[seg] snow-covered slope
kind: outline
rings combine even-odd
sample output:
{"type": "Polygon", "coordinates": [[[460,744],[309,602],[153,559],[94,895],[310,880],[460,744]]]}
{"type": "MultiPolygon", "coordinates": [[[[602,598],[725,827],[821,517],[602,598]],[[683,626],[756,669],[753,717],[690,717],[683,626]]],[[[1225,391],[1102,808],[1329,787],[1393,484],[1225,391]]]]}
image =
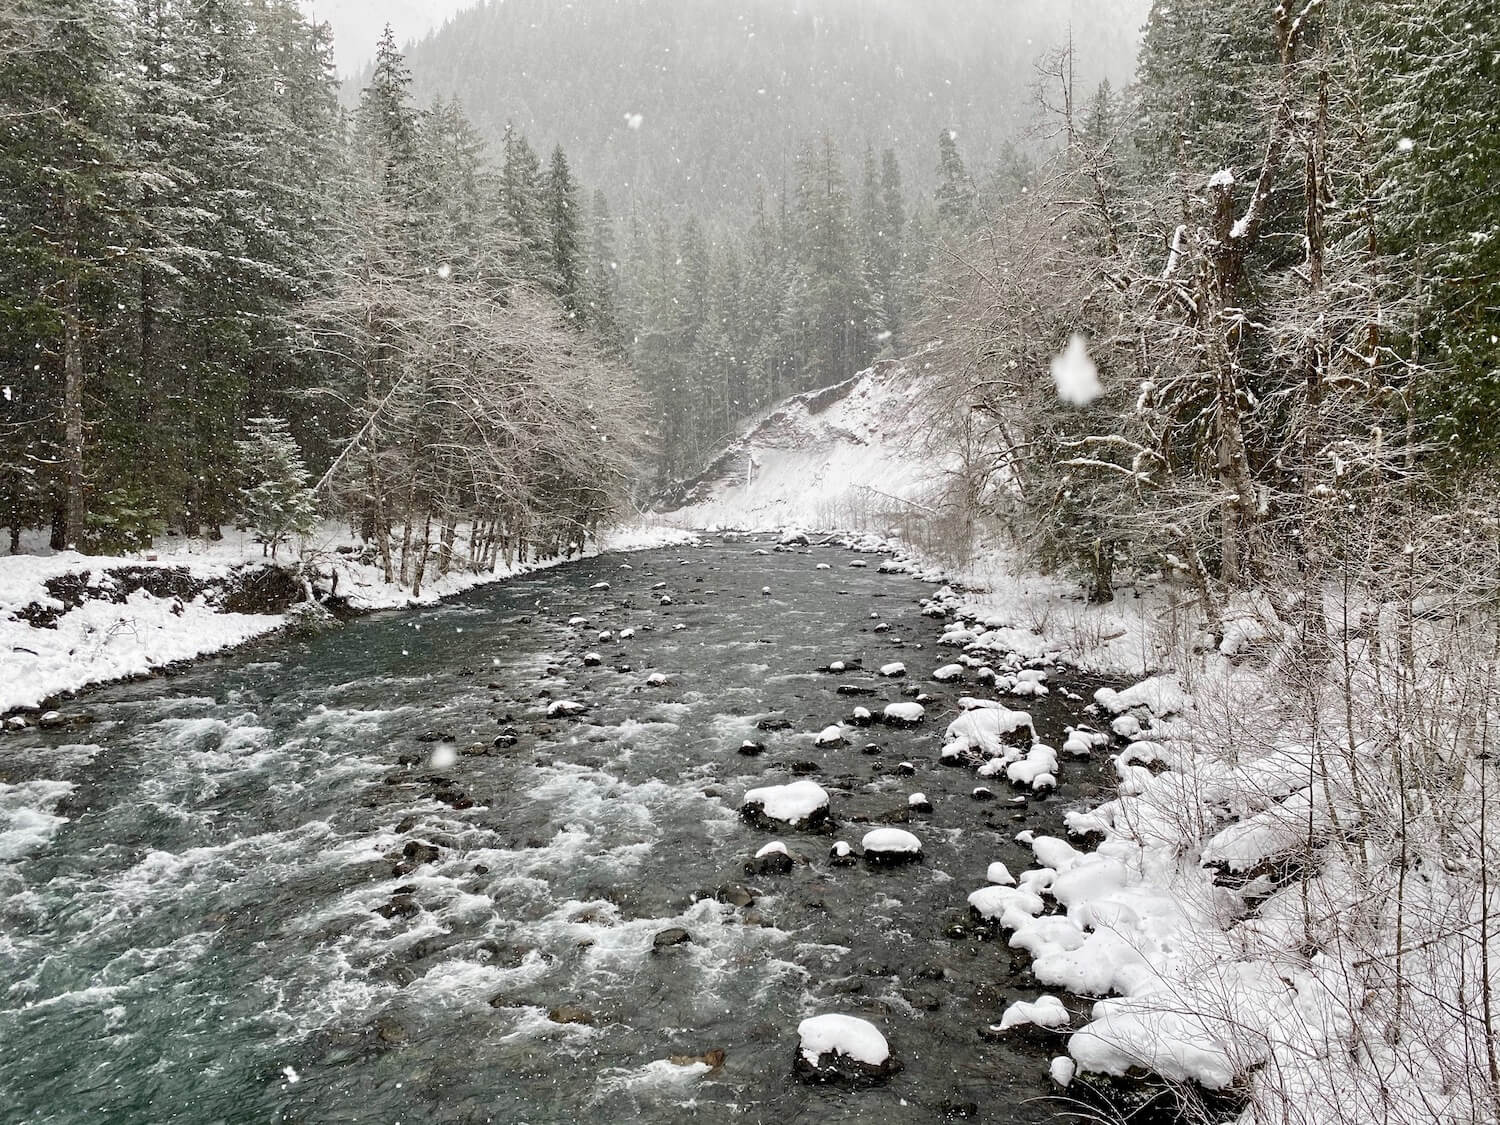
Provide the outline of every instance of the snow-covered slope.
{"type": "Polygon", "coordinates": [[[912,420],[919,388],[906,366],[887,361],[832,387],[787,398],[759,419],[699,476],[675,488],[656,505],[673,522],[687,527],[760,529],[792,526],[811,529],[882,530],[895,526],[906,513],[926,506],[938,483],[940,466],[924,451],[912,420]]]}

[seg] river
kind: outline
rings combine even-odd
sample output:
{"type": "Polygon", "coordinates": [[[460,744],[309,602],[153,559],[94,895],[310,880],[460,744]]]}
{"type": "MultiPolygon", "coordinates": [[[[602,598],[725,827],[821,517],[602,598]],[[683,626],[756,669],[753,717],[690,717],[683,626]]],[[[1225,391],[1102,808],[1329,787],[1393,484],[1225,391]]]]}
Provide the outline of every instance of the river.
{"type": "MultiPolygon", "coordinates": [[[[88,726],[0,738],[0,1119],[19,1122],[640,1122],[1045,1121],[1064,1108],[1046,1074],[1054,1047],[980,1035],[1011,1000],[1036,998],[1023,958],[971,921],[965,901],[993,860],[1028,866],[1016,831],[1059,832],[1062,813],[1102,781],[1098,766],[1065,761],[1058,791],[1040,797],[996,782],[996,801],[973,800],[974,772],[937,763],[942,730],[974,683],[941,685],[925,677],[954,657],[917,605],[933,588],[848,549],[769,552],[770,543],[707,541],[701,547],[591,558],[476,590],[435,608],[373,615],[317,635],[262,641],[174,676],[95,689],[71,705],[91,715],[88,726]],[[884,1086],[856,1091],[801,1083],[790,1073],[799,1019],[828,1010],[866,1016],[883,1030],[905,1069],[884,1086]],[[809,775],[831,793],[838,834],[780,833],[798,861],[791,874],[746,874],[745,864],[772,836],[738,817],[745,789],[809,775]],[[917,789],[934,805],[904,825],[923,841],[924,862],[897,868],[830,864],[829,846],[905,809],[917,789]],[[933,697],[918,729],[869,728],[840,749],[814,748],[811,735],[862,705],[876,711],[914,685],[933,697]],[[566,697],[589,708],[576,718],[547,718],[548,703],[566,697]],[[881,679],[871,670],[894,659],[909,665],[906,681],[881,679]],[[656,935],[675,927],[691,939],[657,950],[656,935]],[[863,666],[838,677],[818,670],[840,658],[863,666]],[[766,744],[756,758],[737,752],[747,738],[766,744]],[[760,731],[765,718],[785,718],[788,730],[760,731]],[[716,1051],[703,1066],[671,1062],[716,1051]]],[[[1059,746],[1069,713],[1058,691],[1032,709],[1044,740],[1059,746]]]]}

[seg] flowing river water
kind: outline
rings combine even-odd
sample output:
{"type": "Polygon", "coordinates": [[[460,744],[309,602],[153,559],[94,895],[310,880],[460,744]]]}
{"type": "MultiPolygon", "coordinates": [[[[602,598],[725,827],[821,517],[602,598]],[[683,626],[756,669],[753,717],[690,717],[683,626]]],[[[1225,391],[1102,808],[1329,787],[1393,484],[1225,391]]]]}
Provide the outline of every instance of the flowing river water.
{"type": "MultiPolygon", "coordinates": [[[[979,1034],[1011,1002],[1040,992],[1002,939],[972,925],[965,901],[993,860],[1029,865],[1016,831],[1059,832],[1062,814],[1101,782],[1097,764],[1064,762],[1059,791],[1019,799],[1001,779],[993,802],[973,801],[974,772],[938,764],[940,736],[966,686],[926,678],[953,657],[917,604],[932,587],[876,568],[881,558],[838,549],[766,553],[767,543],[706,541],[701,547],[591,558],[474,591],[435,608],[373,615],[316,636],[267,640],[169,678],[99,688],[75,703],[94,720],[83,728],[6,736],[0,753],[0,1120],[20,1122],[422,1122],[933,1121],[946,1117],[1040,1123],[1064,1109],[1046,1073],[1056,1046],[979,1034]],[[791,1070],[799,1019],[830,1010],[865,1016],[881,1027],[905,1069],[882,1087],[857,1090],[802,1084],[791,1070]],[[738,817],[744,790],[807,775],[830,791],[838,834],[780,833],[798,863],[790,874],[747,874],[745,864],[772,836],[738,817]],[[899,868],[831,865],[828,847],[904,810],[916,789],[934,805],[905,823],[924,843],[924,862],[899,868]],[[870,728],[839,749],[814,748],[811,735],[863,704],[875,711],[914,685],[933,697],[919,729],[870,728]],[[565,697],[589,706],[581,717],[548,719],[547,703],[565,697]],[[881,680],[872,670],[893,659],[909,665],[907,681],[881,680]],[[836,677],[817,670],[837,658],[864,668],[836,677]],[[657,934],[675,927],[691,940],[657,949],[657,934]],[[736,752],[746,738],[766,743],[758,758],[736,752]],[[759,731],[768,715],[787,719],[788,730],[759,731]],[[867,698],[837,693],[840,684],[873,689],[867,698]]],[[[1069,712],[1058,691],[1031,708],[1043,740],[1058,746],[1069,712]]]]}

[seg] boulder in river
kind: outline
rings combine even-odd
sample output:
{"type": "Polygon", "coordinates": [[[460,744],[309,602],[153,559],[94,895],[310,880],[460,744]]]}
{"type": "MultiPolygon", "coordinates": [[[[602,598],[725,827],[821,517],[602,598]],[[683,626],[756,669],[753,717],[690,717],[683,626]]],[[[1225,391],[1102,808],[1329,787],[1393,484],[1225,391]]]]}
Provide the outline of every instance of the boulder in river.
{"type": "Polygon", "coordinates": [[[786,848],[785,844],[779,841],[773,841],[760,849],[752,859],[746,863],[745,868],[747,874],[764,876],[789,874],[794,868],[794,862],[786,848]]]}
{"type": "Polygon", "coordinates": [[[887,705],[883,713],[884,721],[889,725],[897,727],[914,727],[920,725],[925,717],[925,708],[918,702],[901,702],[887,705]]]}
{"type": "Polygon", "coordinates": [[[825,1014],[804,1019],[798,1026],[799,1041],[793,1064],[793,1072],[802,1081],[814,1083],[835,1083],[857,1086],[876,1085],[887,1080],[902,1069],[902,1065],[891,1053],[885,1037],[873,1023],[857,1017],[839,1014],[825,1014]]]}
{"type": "Polygon", "coordinates": [[[742,816],[753,825],[774,830],[780,824],[810,829],[817,829],[827,824],[830,818],[829,795],[823,788],[814,782],[803,779],[786,784],[756,788],[745,793],[741,809],[742,816]]]}
{"type": "Polygon", "coordinates": [[[892,865],[920,861],[922,857],[921,843],[915,835],[902,829],[886,827],[871,830],[863,837],[862,844],[866,859],[877,865],[892,865]]]}
{"type": "Polygon", "coordinates": [[[660,951],[677,945],[691,943],[693,938],[688,931],[679,927],[673,927],[658,932],[653,939],[653,950],[660,951]]]}
{"type": "Polygon", "coordinates": [[[553,1023],[592,1026],[596,1021],[594,1014],[578,1006],[570,1004],[565,1004],[554,1008],[549,1011],[548,1017],[553,1023]]]}
{"type": "Polygon", "coordinates": [[[741,908],[747,908],[755,903],[755,895],[749,889],[740,884],[726,884],[720,886],[715,893],[714,897],[719,901],[725,904],[741,908]]]}

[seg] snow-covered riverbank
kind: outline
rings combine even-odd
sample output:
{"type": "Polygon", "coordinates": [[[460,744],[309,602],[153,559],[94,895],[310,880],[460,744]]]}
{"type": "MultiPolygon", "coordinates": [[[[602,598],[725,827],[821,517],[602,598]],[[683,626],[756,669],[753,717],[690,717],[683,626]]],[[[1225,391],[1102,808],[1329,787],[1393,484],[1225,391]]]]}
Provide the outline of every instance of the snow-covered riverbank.
{"type": "MultiPolygon", "coordinates": [[[[0,557],[0,714],[43,706],[47,701],[97,683],[151,673],[176,662],[227,649],[286,626],[287,612],[258,612],[253,598],[234,598],[231,592],[269,564],[251,535],[231,530],[221,541],[177,540],[135,555],[92,556],[69,552],[48,553],[38,542],[24,544],[35,552],[0,557]]],[[[435,603],[469,589],[563,561],[547,559],[480,572],[459,568],[425,581],[420,597],[401,585],[386,584],[378,565],[361,561],[357,546],[342,528],[329,526],[304,541],[301,552],[325,589],[333,589],[349,608],[361,612],[435,603]]],[[[583,551],[648,549],[693,539],[691,531],[642,524],[613,531],[583,551]]],[[[296,551],[283,553],[282,563],[298,560],[296,551]]]]}

